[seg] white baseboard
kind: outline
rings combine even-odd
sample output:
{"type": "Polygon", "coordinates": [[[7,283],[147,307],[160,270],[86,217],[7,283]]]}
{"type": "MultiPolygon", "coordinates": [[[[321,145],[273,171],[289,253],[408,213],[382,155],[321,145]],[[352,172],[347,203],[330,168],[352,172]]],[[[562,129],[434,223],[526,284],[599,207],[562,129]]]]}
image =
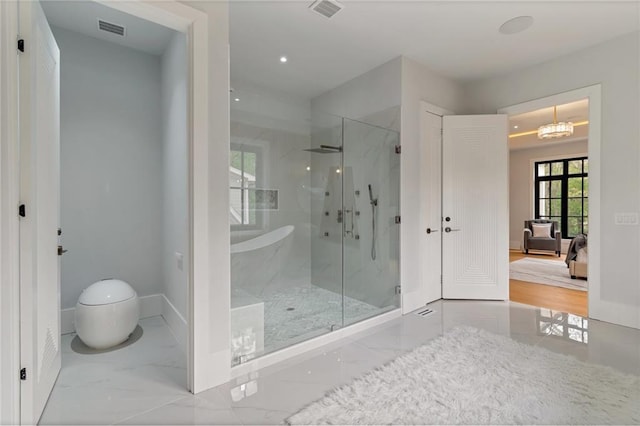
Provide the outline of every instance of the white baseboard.
{"type": "MultiPolygon", "coordinates": [[[[160,315],[165,316],[165,301],[170,304],[163,294],[155,294],[153,295],[143,296],[139,298],[140,302],[140,318],[146,318],[160,315]]],[[[61,334],[67,334],[75,332],[74,315],[75,317],[75,307],[61,310],[61,334]]],[[[186,322],[185,322],[184,328],[186,331],[186,322]]],[[[167,322],[171,325],[167,319],[167,322]]]]}
{"type": "Polygon", "coordinates": [[[162,315],[173,333],[181,348],[183,348],[186,352],[188,337],[188,328],[186,320],[164,294],[161,295],[162,307],[162,315]]]}
{"type": "Polygon", "coordinates": [[[510,241],[509,244],[509,249],[512,250],[520,250],[522,249],[522,245],[521,241],[515,240],[517,241],[510,241]]]}

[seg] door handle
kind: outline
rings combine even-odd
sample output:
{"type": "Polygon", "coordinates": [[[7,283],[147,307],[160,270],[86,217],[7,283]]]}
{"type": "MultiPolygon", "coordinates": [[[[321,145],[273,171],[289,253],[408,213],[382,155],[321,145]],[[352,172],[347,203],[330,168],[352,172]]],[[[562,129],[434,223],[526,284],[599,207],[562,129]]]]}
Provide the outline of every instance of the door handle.
{"type": "Polygon", "coordinates": [[[58,248],[58,252],[57,250],[58,256],[61,256],[69,250],[63,249],[63,246],[59,245],[58,248]]]}
{"type": "Polygon", "coordinates": [[[427,234],[436,233],[440,231],[434,229],[432,230],[431,228],[427,228],[426,231],[427,234]]]}
{"type": "Polygon", "coordinates": [[[455,232],[462,230],[460,229],[453,229],[449,227],[446,227],[445,230],[446,233],[455,232]]]}

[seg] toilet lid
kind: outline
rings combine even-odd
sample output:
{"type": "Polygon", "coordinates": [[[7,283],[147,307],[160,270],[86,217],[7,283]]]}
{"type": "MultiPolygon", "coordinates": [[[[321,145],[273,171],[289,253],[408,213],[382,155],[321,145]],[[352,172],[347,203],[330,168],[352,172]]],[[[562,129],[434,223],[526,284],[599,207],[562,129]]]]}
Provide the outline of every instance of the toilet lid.
{"type": "Polygon", "coordinates": [[[135,290],[127,283],[121,280],[115,279],[108,279],[99,281],[91,285],[82,292],[79,298],[78,303],[85,305],[104,305],[124,301],[136,296],[135,290]]]}

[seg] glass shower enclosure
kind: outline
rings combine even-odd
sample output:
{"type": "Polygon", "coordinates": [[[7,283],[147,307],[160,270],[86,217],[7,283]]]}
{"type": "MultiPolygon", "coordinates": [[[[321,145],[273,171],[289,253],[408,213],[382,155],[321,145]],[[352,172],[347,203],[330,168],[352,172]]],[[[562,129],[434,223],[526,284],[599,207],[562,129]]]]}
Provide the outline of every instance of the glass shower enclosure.
{"type": "Polygon", "coordinates": [[[231,212],[231,329],[232,365],[238,364],[397,308],[399,304],[399,223],[400,157],[396,151],[400,135],[392,130],[340,117],[328,117],[324,125],[313,130],[310,135],[292,135],[272,130],[267,133],[232,123],[230,178],[231,212]]]}

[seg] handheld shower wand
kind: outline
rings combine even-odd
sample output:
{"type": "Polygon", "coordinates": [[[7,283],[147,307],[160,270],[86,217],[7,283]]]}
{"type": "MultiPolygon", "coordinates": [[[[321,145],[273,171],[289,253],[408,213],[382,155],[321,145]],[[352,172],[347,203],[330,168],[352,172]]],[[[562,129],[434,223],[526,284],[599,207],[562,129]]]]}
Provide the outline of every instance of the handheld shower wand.
{"type": "Polygon", "coordinates": [[[370,202],[373,206],[377,206],[377,204],[378,200],[373,198],[372,189],[371,183],[370,185],[369,183],[368,188],[370,198],[370,202]]]}
{"type": "Polygon", "coordinates": [[[373,197],[372,189],[372,185],[369,183],[368,188],[370,199],[370,203],[372,207],[372,239],[371,256],[372,260],[376,260],[376,208],[378,204],[378,199],[373,197]]]}

